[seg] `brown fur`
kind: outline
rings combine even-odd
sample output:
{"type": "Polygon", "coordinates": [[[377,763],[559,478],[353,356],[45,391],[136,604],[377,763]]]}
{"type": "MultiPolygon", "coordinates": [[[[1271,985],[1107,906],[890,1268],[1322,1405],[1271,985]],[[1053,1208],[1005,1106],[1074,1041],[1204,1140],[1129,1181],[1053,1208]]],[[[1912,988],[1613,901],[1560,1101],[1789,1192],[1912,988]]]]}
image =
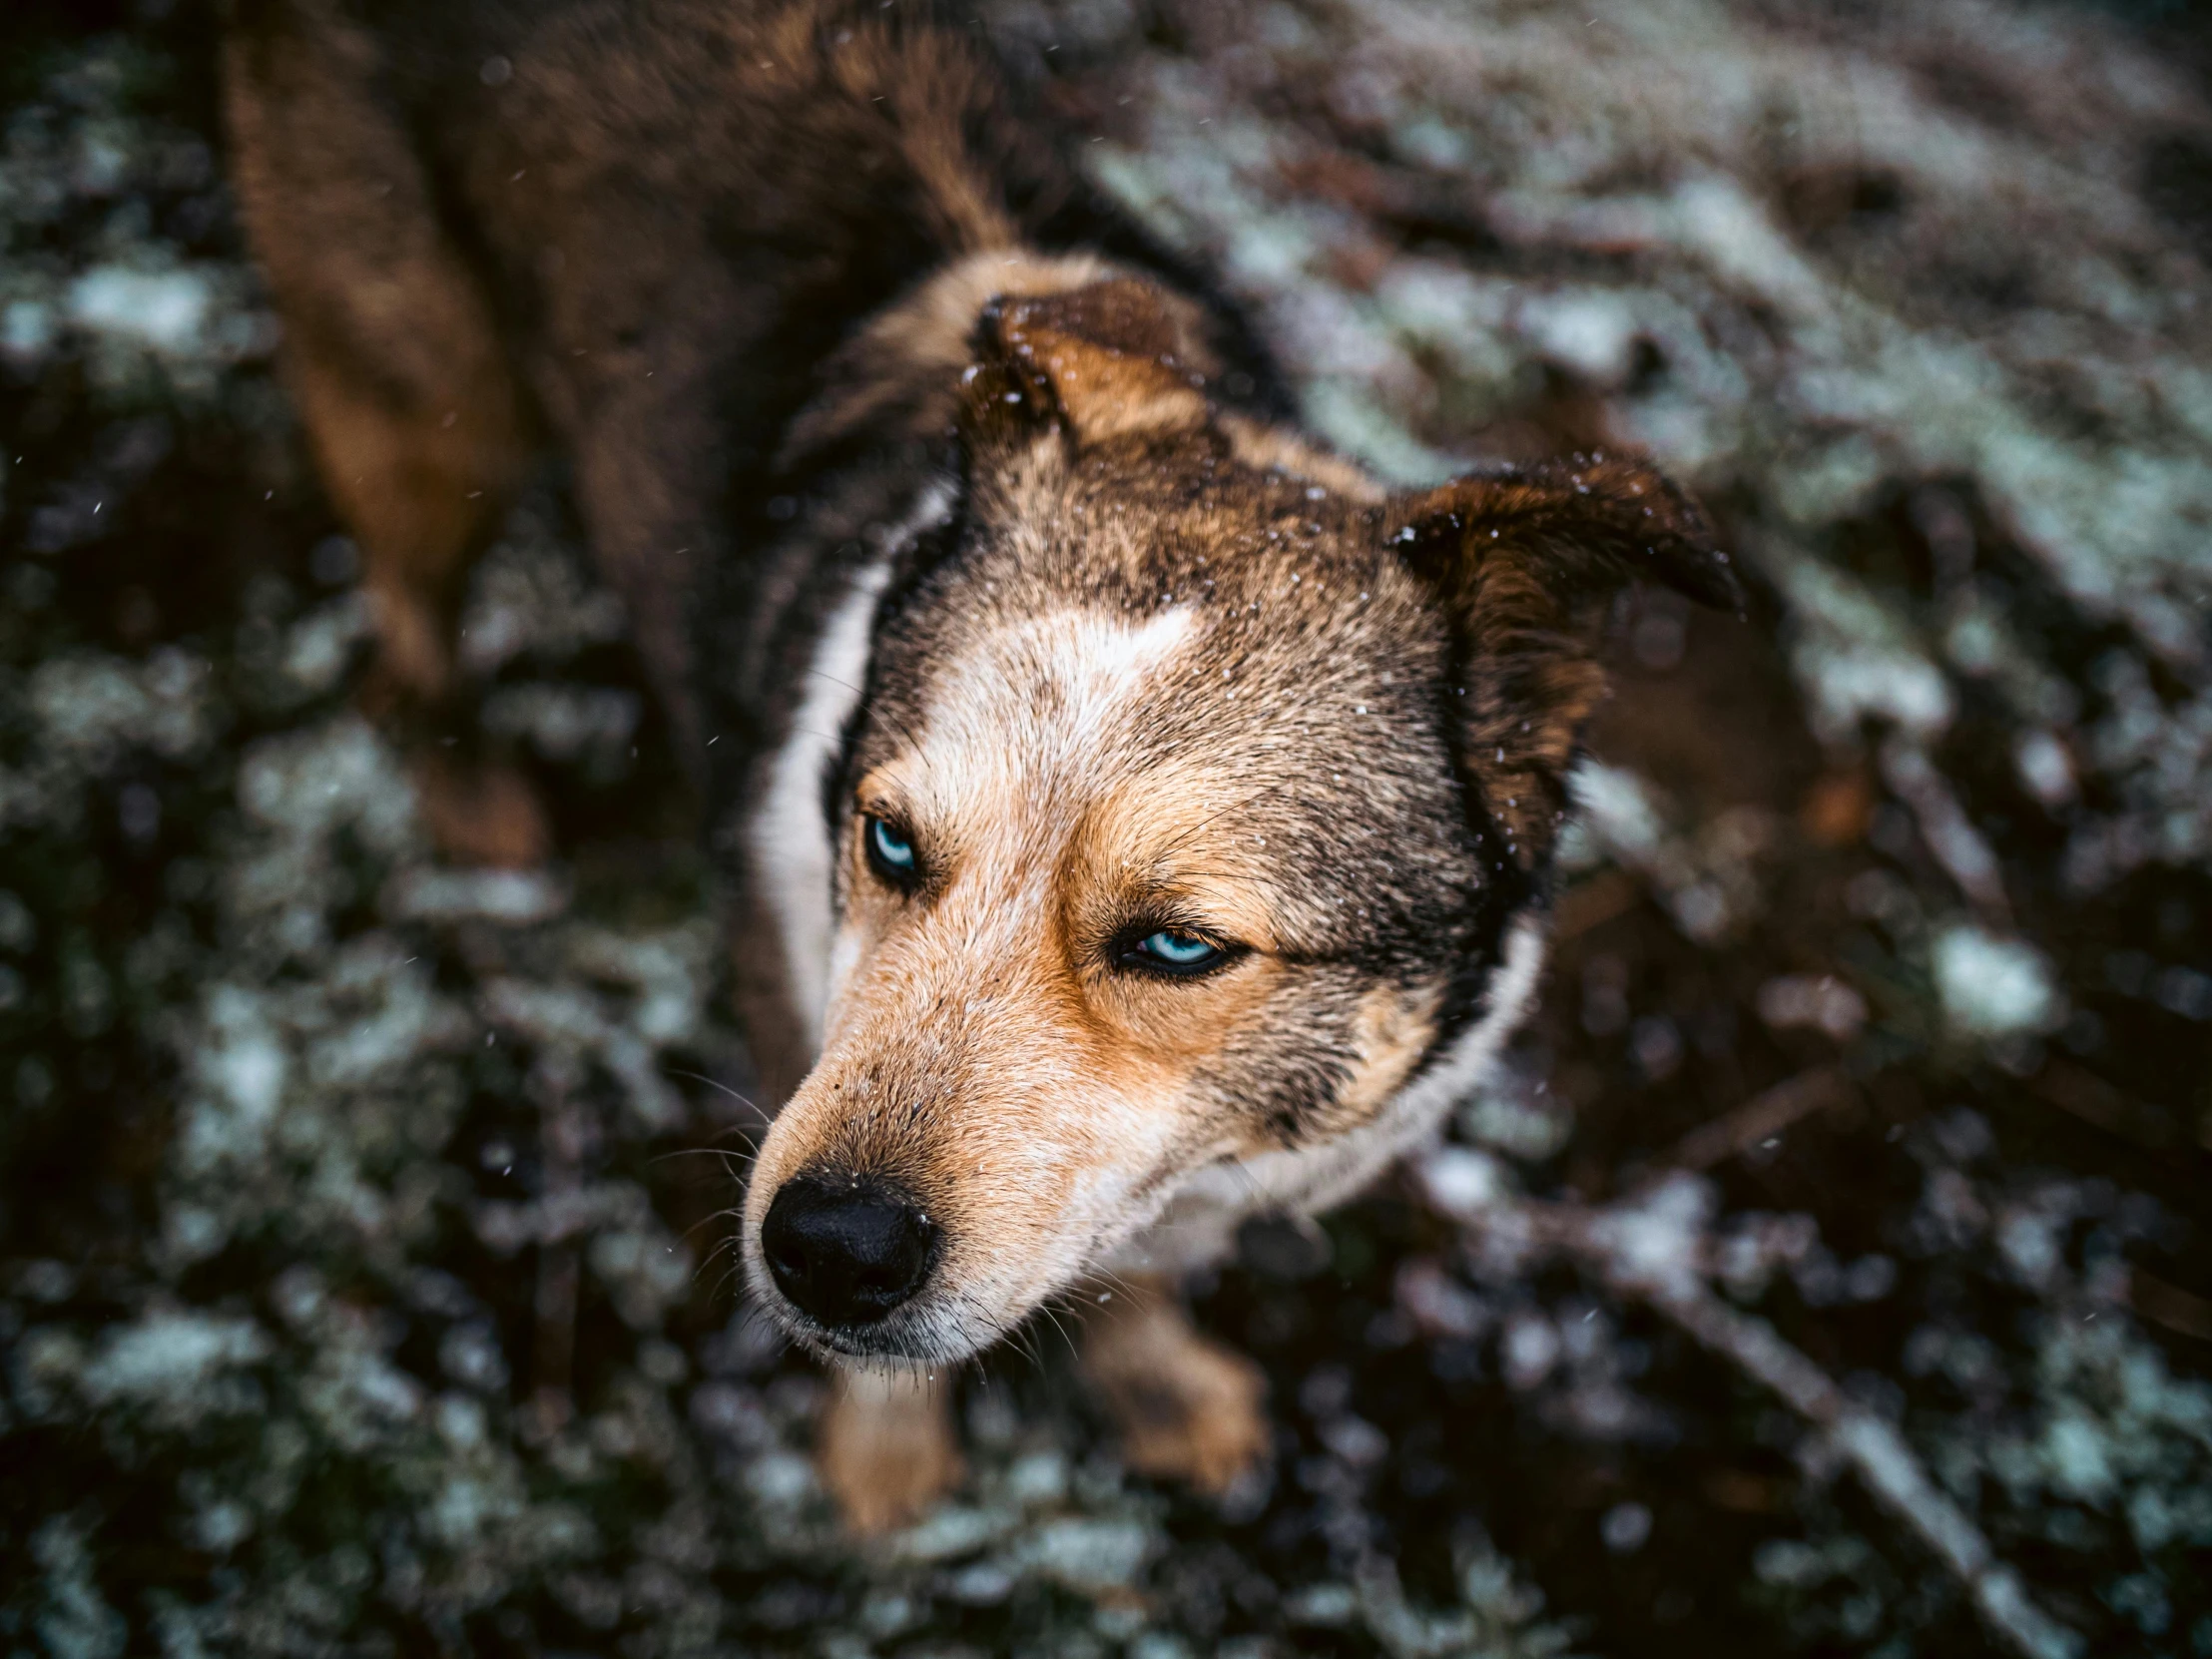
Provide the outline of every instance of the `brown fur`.
{"type": "MultiPolygon", "coordinates": [[[[738,891],[732,969],[771,1099],[792,1095],[761,1150],[743,1228],[753,1291],[802,1340],[859,1362],[956,1363],[1092,1272],[1150,1251],[1165,1208],[1321,1202],[1429,1127],[1516,1015],[1534,974],[1534,922],[1574,745],[1603,685],[1589,634],[1604,597],[1639,572],[1724,603],[1734,584],[1694,508],[1639,461],[1595,457],[1395,495],[1279,420],[1264,359],[1233,312],[1086,194],[1002,106],[987,68],[959,37],[850,0],[237,0],[225,79],[239,190],[287,329],[286,356],[325,478],[362,543],[388,710],[433,731],[457,698],[450,633],[468,562],[542,439],[557,455],[710,811],[710,836],[738,891]],[[926,1280],[879,1320],[824,1326],[781,1296],[759,1249],[764,1214],[794,1177],[894,1194],[933,1230],[926,1280]],[[1137,941],[1164,928],[1225,947],[1203,976],[1154,972],[1137,941]],[[866,856],[869,819],[897,824],[918,850],[913,882],[890,882],[866,856]]],[[[1093,1372],[1139,1465],[1220,1487],[1265,1446],[1257,1376],[1147,1292],[1093,1335],[1093,1372]]],[[[859,1523],[892,1524],[957,1473],[940,1408],[867,1382],[825,1420],[825,1474],[859,1523]]],[[[493,756],[423,774],[441,842],[467,855],[534,858],[544,842],[493,756]]]]}
{"type": "MultiPolygon", "coordinates": [[[[369,93],[380,50],[368,31],[328,12],[306,27],[232,34],[225,49],[225,97],[233,150],[232,180],[252,239],[281,305],[286,332],[283,361],[328,491],[357,536],[379,653],[364,699],[374,712],[413,728],[435,725],[454,688],[454,633],[469,566],[529,461],[528,414],[479,278],[438,223],[432,189],[405,136],[369,93]]],[[[548,852],[547,830],[529,787],[497,757],[464,767],[433,744],[415,743],[409,759],[428,823],[439,843],[471,862],[534,864],[548,852]]]]}
{"type": "Polygon", "coordinates": [[[1564,806],[1563,782],[1577,742],[1604,691],[1605,674],[1590,649],[1591,607],[1616,591],[1625,573],[1647,574],[1714,606],[1734,607],[1738,593],[1725,564],[1714,564],[1702,513],[1665,478],[1637,459],[1593,454],[1485,479],[1456,481],[1407,505],[1408,528],[1399,532],[1413,565],[1429,573],[1458,617],[1466,671],[1464,745],[1478,773],[1489,812],[1502,824],[1523,867],[1540,866],[1564,806]]]}
{"type": "Polygon", "coordinates": [[[467,560],[520,477],[527,458],[522,401],[480,282],[438,224],[428,181],[403,135],[365,91],[379,52],[368,32],[330,15],[316,28],[231,36],[226,55],[227,108],[233,141],[233,182],[263,265],[282,300],[286,364],[329,490],[363,542],[364,580],[382,641],[379,668],[397,695],[433,704],[448,692],[453,674],[451,634],[467,560]]]}
{"type": "Polygon", "coordinates": [[[469,562],[519,481],[540,430],[564,456],[597,556],[630,608],[632,631],[690,765],[703,766],[704,713],[692,663],[702,571],[736,546],[727,489],[766,471],[844,328],[947,255],[1016,248],[1043,217],[1065,209],[1072,187],[998,115],[989,70],[957,39],[857,3],[717,4],[715,0],[236,0],[225,52],[225,103],[240,203],[286,328],[284,358],[330,492],[359,538],[379,632],[379,706],[418,726],[450,731],[454,618],[469,562]]]}

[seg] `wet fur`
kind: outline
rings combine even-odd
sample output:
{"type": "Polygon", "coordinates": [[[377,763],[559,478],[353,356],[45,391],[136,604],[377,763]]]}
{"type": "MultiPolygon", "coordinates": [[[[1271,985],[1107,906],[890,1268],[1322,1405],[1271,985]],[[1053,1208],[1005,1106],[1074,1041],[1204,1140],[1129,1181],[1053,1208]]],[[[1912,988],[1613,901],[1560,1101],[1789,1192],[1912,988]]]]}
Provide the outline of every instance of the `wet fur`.
{"type": "MultiPolygon", "coordinates": [[[[752,1291],[804,1342],[861,1364],[958,1362],[1097,1269],[1177,1268],[1218,1253],[1242,1213],[1335,1202],[1434,1128],[1520,1018],[1540,965],[1543,887],[1569,761],[1604,680],[1590,643],[1595,610],[1635,574],[1726,604],[1735,587],[1695,508],[1640,461],[1594,457],[1395,495],[1288,427],[1266,360],[1235,311],[1091,197],[1012,112],[964,35],[871,3],[642,0],[238,0],[227,49],[227,99],[241,201],[286,325],[286,359],[325,476],[360,540],[381,643],[375,700],[419,744],[454,725],[453,621],[469,559],[540,447],[556,452],[707,805],[708,833],[736,893],[731,969],[768,1092],[786,1104],[761,1152],[744,1223],[752,1291]],[[777,1294],[757,1251],[762,1212],[799,1172],[865,1178],[911,1195],[942,1232],[934,1275],[911,1302],[858,1331],[819,1328],[777,1294]],[[1118,951],[1151,927],[1199,929],[1239,948],[1209,977],[1167,982],[1129,971],[1118,951]],[[896,820],[920,847],[925,878],[902,893],[869,872],[860,840],[868,813],[896,820]]],[[[1217,1484],[1264,1439],[1250,1371],[1189,1333],[1158,1296],[1098,1350],[1100,1383],[1160,1468],[1217,1484]]],[[[953,1476],[942,1433],[887,1433],[893,1416],[936,1418],[870,1384],[846,1396],[825,1434],[826,1467],[858,1519],[887,1524],[953,1476]],[[866,1470],[901,1444],[922,1453],[866,1512],[866,1470]]],[[[431,749],[416,776],[461,853],[533,857],[542,843],[495,756],[463,756],[443,784],[431,749]]]]}

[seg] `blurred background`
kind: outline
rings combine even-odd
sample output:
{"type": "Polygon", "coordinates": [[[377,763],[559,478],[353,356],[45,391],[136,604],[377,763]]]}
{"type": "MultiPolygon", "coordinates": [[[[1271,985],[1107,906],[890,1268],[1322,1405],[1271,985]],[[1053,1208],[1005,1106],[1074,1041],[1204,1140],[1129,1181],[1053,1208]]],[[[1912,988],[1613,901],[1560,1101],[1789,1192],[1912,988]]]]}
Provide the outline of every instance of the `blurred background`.
{"type": "Polygon", "coordinates": [[[1124,1475],[1050,1326],[959,1380],[972,1479],[951,1506],[863,1558],[840,1543],[806,1459],[822,1382],[736,1305],[728,1219],[757,1117],[716,977],[709,892],[616,607],[585,565],[556,479],[529,493],[475,578],[466,641],[479,721],[527,750],[571,851],[557,870],[488,878],[433,865],[393,752],[347,701],[367,638],[354,570],[271,366],[276,331],[232,218],[214,109],[214,10],[193,0],[9,0],[0,51],[0,1650],[91,1659],[161,1654],[1437,1655],[2212,1655],[2212,22],[2189,7],[1927,0],[989,0],[974,9],[1023,90],[1073,133],[1096,180],[1252,305],[1321,433],[1394,479],[1579,445],[1646,447],[1711,502],[1757,592],[1744,624],[1644,594],[1615,618],[1621,690],[1594,733],[1541,1013],[1443,1152],[1321,1227],[1261,1226],[1199,1300],[1204,1322],[1267,1366],[1278,1440],[1270,1478],[1219,1506],[1124,1475]]]}

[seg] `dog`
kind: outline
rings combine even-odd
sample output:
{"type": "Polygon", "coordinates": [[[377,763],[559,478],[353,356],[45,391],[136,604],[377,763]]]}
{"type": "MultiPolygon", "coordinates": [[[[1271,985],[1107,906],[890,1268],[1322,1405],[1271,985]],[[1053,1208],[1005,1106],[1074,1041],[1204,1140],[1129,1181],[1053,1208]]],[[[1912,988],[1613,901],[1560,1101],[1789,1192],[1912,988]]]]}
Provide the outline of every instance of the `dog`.
{"type": "Polygon", "coordinates": [[[1642,460],[1606,453],[1394,491],[1295,429],[1254,332],[1204,279],[1102,206],[1017,112],[970,34],[878,0],[235,0],[225,47],[225,102],[239,202],[284,326],[283,359],[325,482],[360,544],[378,651],[364,697],[405,739],[434,833],[455,858],[530,862],[547,850],[542,814],[508,762],[429,741],[452,718],[455,615],[469,561],[537,455],[555,452],[705,805],[705,832],[734,893],[729,969],[764,1085],[778,1102],[742,1211],[744,1273],[759,1307],[845,1375],[821,1428],[823,1477],[857,1531],[904,1522],[959,1478],[943,1395],[916,1380],[967,1361],[1048,1304],[1086,1290],[1085,1364],[1137,1469],[1220,1491],[1266,1455],[1269,1435],[1258,1370],[1187,1323],[1174,1287],[1255,1213],[1327,1208],[1435,1134],[1525,1012],[1542,964],[1547,873],[1581,730],[1605,691],[1596,635],[1610,599],[1639,576],[1736,609],[1738,582],[1696,505],[1642,460]]]}

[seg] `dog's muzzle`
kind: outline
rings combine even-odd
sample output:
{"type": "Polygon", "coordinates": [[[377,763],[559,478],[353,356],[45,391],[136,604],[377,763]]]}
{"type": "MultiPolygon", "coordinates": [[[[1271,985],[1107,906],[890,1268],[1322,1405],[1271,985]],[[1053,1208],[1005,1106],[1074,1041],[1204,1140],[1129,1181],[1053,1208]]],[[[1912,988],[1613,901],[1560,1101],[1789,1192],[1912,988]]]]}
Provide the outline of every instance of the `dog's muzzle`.
{"type": "Polygon", "coordinates": [[[905,1194],[881,1180],[809,1173],[793,1177],[777,1193],[762,1224],[761,1253],[779,1290],[795,1307],[826,1328],[847,1328],[872,1324],[913,1297],[927,1279],[937,1253],[939,1230],[905,1194]]]}

